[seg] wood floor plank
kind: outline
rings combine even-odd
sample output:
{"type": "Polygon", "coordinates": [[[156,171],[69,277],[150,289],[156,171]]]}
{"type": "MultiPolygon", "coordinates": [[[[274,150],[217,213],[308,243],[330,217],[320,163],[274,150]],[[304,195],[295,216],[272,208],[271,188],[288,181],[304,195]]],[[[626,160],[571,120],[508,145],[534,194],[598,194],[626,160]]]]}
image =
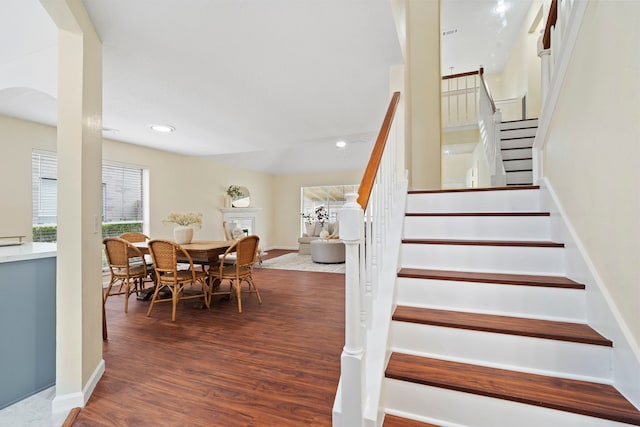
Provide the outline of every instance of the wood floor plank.
{"type": "Polygon", "coordinates": [[[506,334],[589,344],[612,347],[612,341],[602,336],[588,325],[584,324],[494,315],[414,307],[398,306],[393,315],[393,320],[407,322],[454,328],[506,334]]]}
{"type": "Polygon", "coordinates": [[[258,304],[255,295],[243,295],[243,313],[238,313],[235,300],[216,299],[210,310],[194,308],[194,301],[179,302],[176,323],[171,322],[170,304],[156,306],[151,317],[146,317],[147,302],[131,298],[128,315],[123,312],[123,296],[109,298],[106,309],[110,339],[104,344],[105,374],[72,426],[285,426],[330,426],[333,403],[340,373],[340,356],[344,342],[344,275],[255,268],[255,280],[263,299],[263,305],[258,304]]]}
{"type": "Polygon", "coordinates": [[[386,372],[388,378],[411,382],[513,401],[636,425],[640,425],[640,412],[619,393],[614,386],[512,371],[397,353],[392,353],[386,372]]]}
{"type": "Polygon", "coordinates": [[[409,268],[402,268],[398,274],[398,277],[455,281],[489,283],[515,285],[535,286],[578,289],[585,289],[585,285],[576,282],[565,277],[557,276],[530,275],[514,274],[471,272],[409,268]]]}

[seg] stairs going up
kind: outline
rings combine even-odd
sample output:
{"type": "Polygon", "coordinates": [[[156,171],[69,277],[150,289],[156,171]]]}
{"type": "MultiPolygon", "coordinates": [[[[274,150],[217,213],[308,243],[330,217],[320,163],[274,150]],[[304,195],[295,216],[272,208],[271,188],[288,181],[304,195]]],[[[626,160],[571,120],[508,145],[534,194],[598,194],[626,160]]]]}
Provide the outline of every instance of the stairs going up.
{"type": "Polygon", "coordinates": [[[512,121],[501,123],[500,128],[501,153],[506,174],[506,182],[508,186],[517,185],[531,185],[533,181],[532,148],[538,125],[538,119],[530,119],[526,120],[512,121]]]}
{"type": "Polygon", "coordinates": [[[612,341],[587,325],[586,286],[565,277],[564,244],[550,241],[550,216],[539,209],[539,189],[533,185],[490,189],[409,192],[401,253],[401,269],[396,280],[396,306],[390,329],[390,356],[384,380],[382,406],[386,415],[383,426],[502,427],[619,427],[640,424],[640,412],[616,390],[613,381],[612,341]]]}

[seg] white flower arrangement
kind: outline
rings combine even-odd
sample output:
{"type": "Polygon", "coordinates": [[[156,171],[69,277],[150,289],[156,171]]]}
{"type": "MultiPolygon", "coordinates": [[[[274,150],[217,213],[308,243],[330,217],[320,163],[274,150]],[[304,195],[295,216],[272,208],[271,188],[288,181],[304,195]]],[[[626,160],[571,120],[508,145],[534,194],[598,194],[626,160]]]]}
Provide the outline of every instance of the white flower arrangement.
{"type": "Polygon", "coordinates": [[[185,226],[194,225],[200,228],[202,224],[202,213],[195,213],[191,212],[187,213],[175,213],[173,212],[168,215],[166,219],[161,221],[166,224],[171,223],[178,225],[185,226]]]}

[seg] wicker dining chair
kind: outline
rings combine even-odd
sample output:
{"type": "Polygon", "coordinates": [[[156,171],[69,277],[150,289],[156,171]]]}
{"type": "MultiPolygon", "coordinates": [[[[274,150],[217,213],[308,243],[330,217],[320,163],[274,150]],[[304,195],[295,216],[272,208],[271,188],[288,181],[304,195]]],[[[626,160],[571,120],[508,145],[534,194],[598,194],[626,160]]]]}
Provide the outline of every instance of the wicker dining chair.
{"type": "Polygon", "coordinates": [[[139,294],[144,288],[144,279],[148,276],[148,271],[145,263],[138,261],[145,258],[143,253],[135,246],[126,240],[116,237],[110,237],[103,240],[108,265],[111,273],[111,278],[107,290],[104,294],[103,299],[103,305],[106,304],[107,297],[115,295],[125,295],[124,312],[128,313],[128,304],[129,296],[134,293],[139,294]],[[114,285],[119,282],[118,290],[114,292],[114,285]]]}
{"type": "Polygon", "coordinates": [[[150,239],[149,238],[149,237],[143,233],[139,232],[128,232],[120,235],[119,237],[132,243],[140,242],[144,242],[150,239]]]}
{"type": "Polygon", "coordinates": [[[146,316],[150,316],[155,304],[162,302],[172,302],[172,321],[175,321],[177,304],[179,300],[184,300],[198,298],[203,298],[207,308],[209,308],[209,301],[208,292],[206,284],[206,274],[204,271],[196,270],[192,259],[188,252],[180,245],[174,242],[166,240],[150,240],[148,244],[149,251],[152,257],[156,276],[156,287],[146,316]],[[203,292],[185,295],[184,291],[186,285],[191,284],[195,285],[199,282],[203,292]],[[159,295],[162,290],[166,290],[170,292],[172,296],[165,298],[159,298],[159,295]],[[189,264],[189,270],[178,269],[178,264],[189,264]]]}
{"type": "MultiPolygon", "coordinates": [[[[239,239],[234,238],[232,234],[232,230],[230,229],[229,224],[225,221],[221,224],[223,225],[223,229],[226,241],[235,240],[239,239]]],[[[262,257],[262,249],[258,246],[256,249],[256,261],[261,267],[263,262],[262,257]]],[[[235,264],[235,256],[232,254],[224,261],[228,264],[235,264]]],[[[222,255],[220,255],[219,259],[222,260],[222,255]]]]}
{"type": "MultiPolygon", "coordinates": [[[[146,234],[139,232],[128,232],[120,235],[119,237],[132,243],[145,242],[151,239],[146,234]]],[[[155,283],[155,274],[153,270],[153,265],[152,260],[149,254],[144,254],[143,259],[147,266],[147,270],[150,277],[155,283]]]]}
{"type": "Polygon", "coordinates": [[[211,299],[214,284],[217,286],[221,285],[224,280],[230,280],[230,290],[234,289],[238,303],[238,310],[242,313],[241,287],[242,281],[247,282],[248,286],[248,290],[243,292],[255,293],[260,304],[262,304],[262,300],[258,289],[253,279],[253,270],[257,257],[257,250],[259,243],[259,237],[255,235],[251,235],[238,240],[230,247],[224,253],[218,269],[209,272],[210,276],[209,284],[210,282],[209,298],[211,299]],[[226,257],[235,254],[235,261],[234,265],[225,264],[226,257]]]}

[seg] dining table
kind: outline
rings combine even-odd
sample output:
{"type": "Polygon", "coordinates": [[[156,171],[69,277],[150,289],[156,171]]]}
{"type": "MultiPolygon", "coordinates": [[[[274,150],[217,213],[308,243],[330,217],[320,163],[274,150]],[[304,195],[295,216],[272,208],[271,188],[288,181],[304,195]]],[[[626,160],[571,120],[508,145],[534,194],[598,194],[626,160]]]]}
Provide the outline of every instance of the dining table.
{"type": "MultiPolygon", "coordinates": [[[[180,245],[191,257],[194,264],[201,265],[208,265],[211,270],[219,267],[219,256],[225,253],[227,249],[233,245],[235,241],[194,240],[190,243],[180,245]]],[[[135,246],[144,254],[149,254],[148,241],[138,242],[131,243],[135,246]]],[[[215,283],[209,283],[209,289],[212,290],[217,287],[215,283]]],[[[148,294],[140,296],[140,299],[147,299],[152,296],[148,294]]]]}
{"type": "MultiPolygon", "coordinates": [[[[222,255],[229,247],[233,245],[234,241],[193,240],[191,243],[179,245],[185,249],[195,263],[201,264],[204,262],[208,262],[210,267],[218,266],[219,255],[222,255]]],[[[138,242],[132,243],[144,254],[149,254],[148,241],[138,242]]]]}

